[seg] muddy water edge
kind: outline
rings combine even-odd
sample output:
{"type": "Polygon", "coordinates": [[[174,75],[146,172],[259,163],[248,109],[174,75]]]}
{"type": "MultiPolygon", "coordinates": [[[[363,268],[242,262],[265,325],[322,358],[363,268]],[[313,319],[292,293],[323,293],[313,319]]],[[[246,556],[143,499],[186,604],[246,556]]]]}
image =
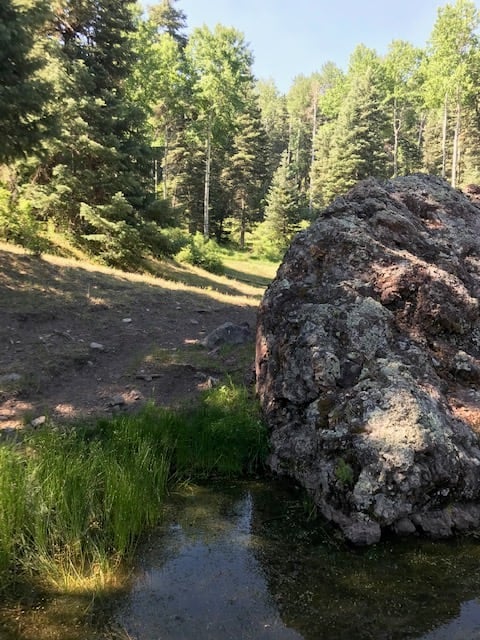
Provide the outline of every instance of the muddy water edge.
{"type": "Polygon", "coordinates": [[[328,526],[310,517],[310,507],[300,492],[279,484],[263,482],[221,482],[186,487],[171,494],[161,523],[140,548],[135,569],[124,590],[98,601],[85,596],[41,595],[26,591],[22,594],[4,594],[0,614],[0,640],[86,639],[183,640],[262,640],[319,640],[407,640],[480,639],[480,542],[473,538],[444,542],[419,540],[387,541],[368,549],[355,550],[346,546],[328,526]]]}

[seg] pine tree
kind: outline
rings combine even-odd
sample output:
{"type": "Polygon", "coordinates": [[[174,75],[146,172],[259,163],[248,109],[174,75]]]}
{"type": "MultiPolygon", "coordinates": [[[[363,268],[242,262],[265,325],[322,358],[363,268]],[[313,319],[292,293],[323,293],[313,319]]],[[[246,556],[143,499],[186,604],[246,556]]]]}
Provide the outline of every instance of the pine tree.
{"type": "Polygon", "coordinates": [[[258,97],[258,103],[260,108],[262,125],[267,135],[268,156],[267,161],[268,182],[272,180],[273,175],[280,163],[283,151],[288,147],[288,115],[285,96],[280,93],[272,80],[265,81],[261,80],[256,83],[256,90],[258,97]]]}
{"type": "Polygon", "coordinates": [[[237,116],[233,141],[233,149],[231,154],[227,159],[222,174],[222,178],[228,197],[228,209],[235,226],[238,231],[240,248],[244,249],[246,232],[254,221],[259,221],[260,202],[265,190],[265,183],[267,176],[267,137],[262,125],[260,111],[256,101],[256,96],[252,94],[247,101],[246,109],[237,116]]]}
{"type": "Polygon", "coordinates": [[[311,206],[316,209],[326,206],[329,195],[328,188],[328,177],[330,172],[332,139],[335,131],[335,121],[326,121],[317,130],[314,143],[314,159],[312,164],[311,177],[311,206]]]}
{"type": "Polygon", "coordinates": [[[36,34],[46,18],[47,0],[31,0],[20,5],[9,0],[2,0],[0,6],[0,162],[5,162],[24,155],[38,147],[50,123],[44,108],[49,92],[49,84],[39,77],[38,72],[44,64],[39,53],[34,51],[34,45],[36,34]]]}
{"type": "Polygon", "coordinates": [[[318,91],[316,91],[316,83],[314,79],[301,75],[296,77],[287,95],[287,105],[289,116],[289,137],[288,146],[291,164],[291,170],[295,172],[296,179],[299,189],[305,194],[307,193],[311,164],[312,134],[313,126],[312,120],[315,112],[316,116],[316,102],[318,98],[318,91]]]}
{"type": "Polygon", "coordinates": [[[286,150],[282,156],[282,160],[274,176],[266,198],[267,205],[265,211],[264,229],[268,239],[276,245],[279,251],[286,249],[294,234],[298,231],[302,211],[296,179],[293,169],[289,161],[289,155],[286,150]]]}
{"type": "Polygon", "coordinates": [[[357,182],[370,176],[379,177],[387,177],[391,170],[388,164],[385,149],[385,144],[387,121],[382,107],[378,89],[374,82],[372,69],[368,68],[364,71],[353,75],[350,80],[350,88],[342,106],[332,137],[329,169],[325,179],[323,198],[326,202],[347,190],[357,182]]]}
{"type": "MultiPolygon", "coordinates": [[[[150,146],[146,141],[145,113],[126,96],[125,86],[134,58],[131,36],[135,29],[132,2],[118,2],[114,0],[90,0],[80,3],[70,0],[64,0],[57,8],[51,32],[58,40],[58,64],[62,71],[62,81],[59,108],[63,123],[61,136],[49,146],[47,156],[41,170],[37,172],[47,184],[55,206],[52,212],[58,220],[72,228],[79,238],[90,239],[97,231],[96,216],[88,216],[89,209],[84,207],[81,214],[81,203],[86,204],[101,217],[101,211],[112,216],[111,203],[122,193],[131,207],[139,209],[144,206],[151,179],[150,146]]],[[[124,219],[132,228],[139,223],[135,216],[129,215],[124,219]]]]}
{"type": "Polygon", "coordinates": [[[159,32],[167,34],[175,40],[182,48],[188,43],[188,39],[184,33],[186,26],[186,16],[183,11],[175,8],[173,4],[176,0],[163,0],[160,4],[153,6],[150,10],[150,19],[156,26],[159,32]]]}

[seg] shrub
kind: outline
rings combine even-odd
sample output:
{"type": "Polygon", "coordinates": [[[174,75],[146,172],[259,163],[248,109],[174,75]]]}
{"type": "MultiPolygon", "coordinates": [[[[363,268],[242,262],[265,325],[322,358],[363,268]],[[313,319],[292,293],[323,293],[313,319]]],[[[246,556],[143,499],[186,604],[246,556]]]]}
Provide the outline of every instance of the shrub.
{"type": "Polygon", "coordinates": [[[20,196],[13,200],[9,191],[4,187],[0,187],[0,237],[2,237],[7,241],[18,244],[36,254],[40,254],[47,249],[48,243],[42,236],[45,224],[37,219],[35,209],[32,202],[26,196],[20,196]]]}
{"type": "Polygon", "coordinates": [[[128,202],[122,193],[118,193],[113,196],[110,204],[93,207],[82,202],[80,206],[80,216],[88,225],[88,232],[83,234],[83,238],[93,254],[99,256],[107,265],[125,269],[131,268],[135,269],[141,261],[143,245],[138,223],[133,208],[128,202]]]}
{"type": "Polygon", "coordinates": [[[177,228],[167,228],[163,229],[153,222],[145,222],[140,229],[141,238],[143,243],[151,252],[153,256],[158,258],[175,256],[181,249],[189,244],[190,240],[190,236],[187,232],[177,228]]]}
{"type": "Polygon", "coordinates": [[[213,273],[220,274],[224,273],[224,266],[220,256],[220,250],[216,242],[211,239],[207,240],[198,232],[183,249],[182,248],[175,258],[181,262],[185,262],[189,264],[203,268],[213,273]]]}

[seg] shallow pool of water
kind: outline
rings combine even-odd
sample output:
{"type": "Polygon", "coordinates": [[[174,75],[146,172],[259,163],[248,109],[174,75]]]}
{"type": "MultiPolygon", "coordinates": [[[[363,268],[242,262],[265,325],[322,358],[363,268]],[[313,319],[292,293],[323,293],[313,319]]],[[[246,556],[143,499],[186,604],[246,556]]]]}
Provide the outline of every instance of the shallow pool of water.
{"type": "Polygon", "coordinates": [[[480,638],[480,573],[480,546],[474,541],[440,543],[422,541],[387,543],[365,550],[350,550],[329,530],[307,521],[299,496],[278,487],[252,483],[191,488],[172,497],[165,523],[142,552],[132,588],[115,613],[115,622],[136,640],[211,640],[288,639],[321,640],[366,639],[471,640],[480,638]]]}
{"type": "Polygon", "coordinates": [[[301,493],[276,484],[248,482],[242,483],[221,483],[186,488],[171,495],[162,522],[140,549],[129,588],[103,604],[83,596],[23,596],[23,600],[0,608],[0,640],[288,640],[480,640],[480,543],[474,539],[434,542],[422,540],[388,541],[368,549],[356,550],[346,546],[333,530],[308,518],[309,504],[302,502],[301,493]]]}

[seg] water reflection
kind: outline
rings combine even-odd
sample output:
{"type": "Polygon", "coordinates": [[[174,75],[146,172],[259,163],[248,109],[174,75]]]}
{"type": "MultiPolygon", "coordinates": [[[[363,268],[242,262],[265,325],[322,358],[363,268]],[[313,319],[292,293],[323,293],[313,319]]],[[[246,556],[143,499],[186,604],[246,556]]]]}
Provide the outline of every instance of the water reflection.
{"type": "Polygon", "coordinates": [[[172,502],[166,524],[142,556],[141,566],[132,591],[119,610],[117,620],[135,640],[158,638],[165,640],[283,639],[324,640],[444,640],[456,637],[471,640],[480,638],[480,606],[473,600],[480,592],[480,549],[475,541],[443,543],[423,541],[387,543],[364,551],[348,549],[329,532],[306,522],[298,496],[277,487],[256,484],[227,487],[198,488],[189,494],[177,495],[172,502]]]}
{"type": "Polygon", "coordinates": [[[167,640],[269,639],[300,640],[303,636],[286,628],[270,595],[262,568],[252,551],[252,521],[253,508],[251,491],[239,495],[198,489],[177,501],[175,524],[166,527],[160,537],[161,545],[155,544],[142,557],[142,567],[133,590],[117,617],[122,627],[136,640],[159,638],[167,640]]]}
{"type": "Polygon", "coordinates": [[[480,603],[476,600],[472,600],[463,603],[458,617],[446,624],[442,625],[432,632],[422,636],[421,640],[478,640],[480,637],[480,603]]]}

